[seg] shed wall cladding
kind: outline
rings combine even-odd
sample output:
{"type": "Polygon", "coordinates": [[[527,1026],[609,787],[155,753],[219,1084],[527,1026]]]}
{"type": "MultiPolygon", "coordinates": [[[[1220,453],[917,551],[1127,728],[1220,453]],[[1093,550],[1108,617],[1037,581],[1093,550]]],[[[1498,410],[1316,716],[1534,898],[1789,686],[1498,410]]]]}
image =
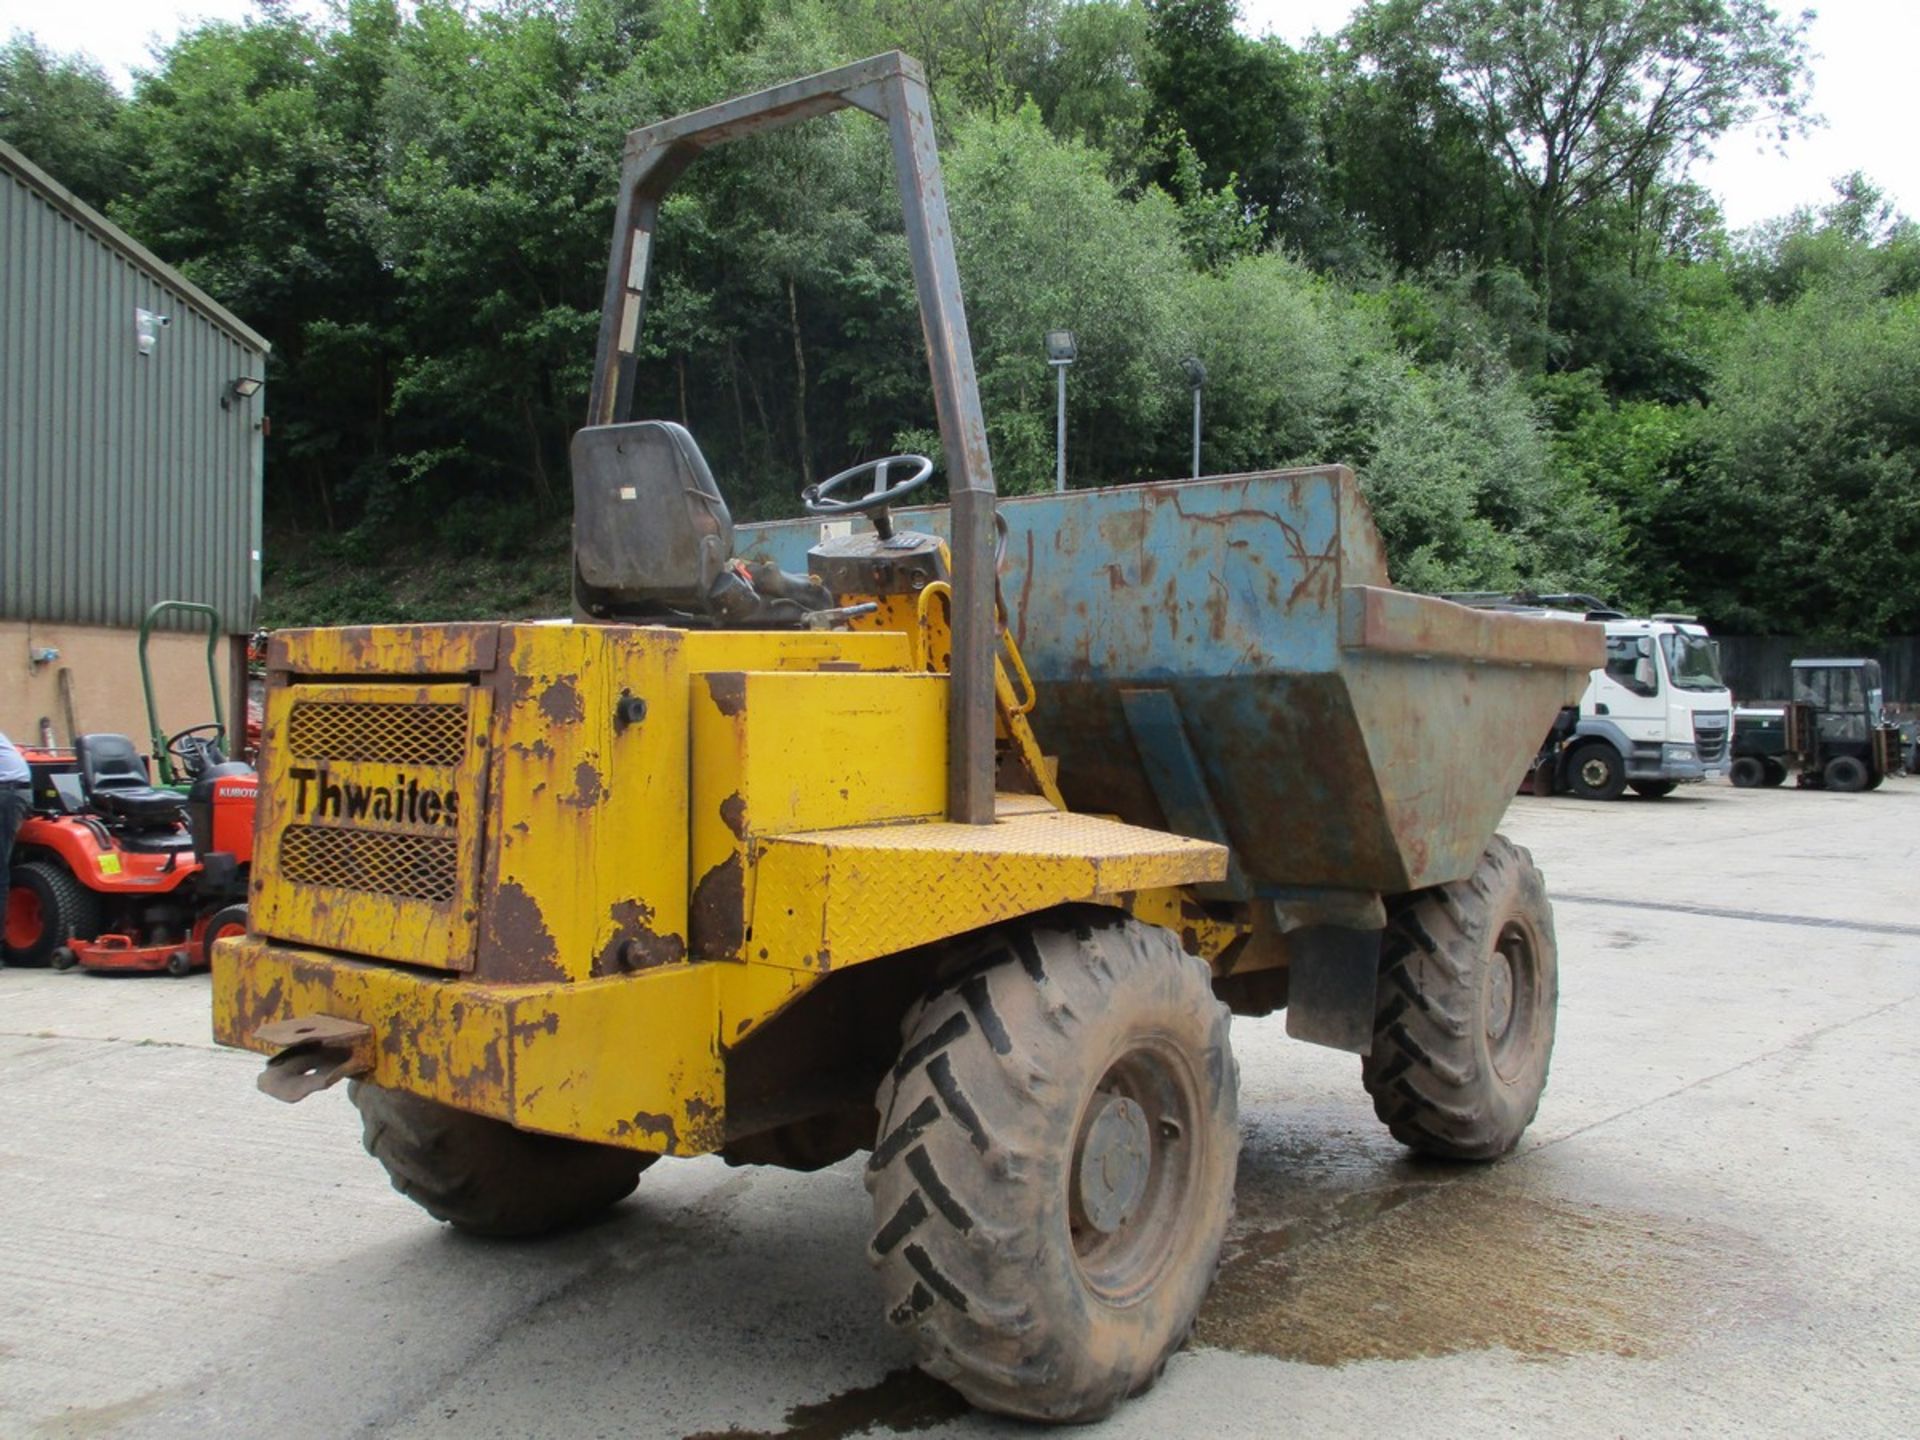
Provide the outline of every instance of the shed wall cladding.
{"type": "Polygon", "coordinates": [[[264,351],[185,292],[182,283],[87,222],[91,213],[8,154],[0,154],[0,617],[122,626],[137,625],[149,604],[165,597],[214,604],[230,633],[251,628],[258,581],[262,392],[222,409],[221,398],[235,377],[264,377],[264,351]],[[137,309],[171,317],[147,356],[137,347],[137,309]]]}

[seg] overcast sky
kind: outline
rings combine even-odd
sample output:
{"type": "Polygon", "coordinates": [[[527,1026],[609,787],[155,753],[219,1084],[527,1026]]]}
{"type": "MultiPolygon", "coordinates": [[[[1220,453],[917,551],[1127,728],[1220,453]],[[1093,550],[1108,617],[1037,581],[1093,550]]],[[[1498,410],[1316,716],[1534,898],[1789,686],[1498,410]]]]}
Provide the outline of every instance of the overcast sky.
{"type": "MultiPolygon", "coordinates": [[[[1720,196],[1728,225],[1737,228],[1828,199],[1833,178],[1861,169],[1910,215],[1920,213],[1920,144],[1916,144],[1907,90],[1911,57],[1920,50],[1920,5],[1911,0],[1823,0],[1811,32],[1815,59],[1813,103],[1828,123],[1776,154],[1755,135],[1728,136],[1715,157],[1698,168],[1695,177],[1720,196]]],[[[29,29],[56,51],[86,50],[124,83],[131,69],[147,64],[152,42],[170,40],[184,24],[201,17],[239,18],[250,12],[249,0],[80,0],[56,6],[45,0],[0,0],[0,34],[29,29]]],[[[1339,29],[1354,7],[1353,0],[1241,0],[1245,29],[1251,34],[1275,33],[1292,42],[1339,29]]]]}

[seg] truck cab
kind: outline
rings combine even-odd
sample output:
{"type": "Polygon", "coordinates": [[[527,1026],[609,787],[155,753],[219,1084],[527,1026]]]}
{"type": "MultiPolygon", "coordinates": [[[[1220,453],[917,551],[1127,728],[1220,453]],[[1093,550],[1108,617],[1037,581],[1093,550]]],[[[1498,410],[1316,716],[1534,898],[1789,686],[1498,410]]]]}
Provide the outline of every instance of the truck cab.
{"type": "Polygon", "coordinates": [[[1674,786],[1726,774],[1732,697],[1720,671],[1717,651],[1705,628],[1687,616],[1658,614],[1649,618],[1603,617],[1607,638],[1607,662],[1590,675],[1560,767],[1560,787],[1585,798],[1612,799],[1628,786],[1649,797],[1669,793],[1674,786]]]}
{"type": "Polygon", "coordinates": [[[1593,671],[1578,704],[1563,711],[1543,745],[1532,780],[1535,794],[1570,793],[1585,799],[1612,800],[1629,788],[1646,798],[1662,798],[1679,785],[1727,774],[1733,697],[1721,674],[1717,647],[1695,616],[1669,613],[1634,618],[1588,595],[1468,592],[1443,597],[1472,607],[1549,616],[1574,612],[1606,628],[1606,663],[1593,671]]]}

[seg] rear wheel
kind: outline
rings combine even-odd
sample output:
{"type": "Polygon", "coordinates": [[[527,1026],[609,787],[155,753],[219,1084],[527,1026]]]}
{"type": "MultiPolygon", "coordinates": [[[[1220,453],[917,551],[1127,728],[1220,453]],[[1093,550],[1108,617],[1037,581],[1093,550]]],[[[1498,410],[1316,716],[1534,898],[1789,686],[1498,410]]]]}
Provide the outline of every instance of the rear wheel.
{"type": "Polygon", "coordinates": [[[1542,881],[1527,851],[1496,835],[1470,878],[1423,892],[1395,910],[1384,939],[1372,1051],[1363,1059],[1363,1079],[1379,1117],[1401,1143],[1432,1157],[1469,1160],[1493,1159],[1511,1150],[1532,1121],[1546,1082],[1554,1037],[1557,1000],[1557,956],[1551,911],[1542,881]]]}
{"type": "Polygon", "coordinates": [[[248,930],[247,906],[243,903],[227,906],[214,913],[208,920],[202,933],[201,941],[206,962],[211,963],[213,946],[217,940],[244,937],[248,930]]]}
{"type": "Polygon", "coordinates": [[[869,1252],[883,1279],[892,1322],[915,1337],[921,1366],[983,1408],[1049,1422],[1094,1420],[1152,1384],[1188,1334],[1214,1274],[1232,1202],[1238,1154],[1237,1071],[1229,1045],[1229,1013],[1212,993],[1209,971],[1168,932],[1108,913],[1087,912],[1016,928],[988,962],[914,1007],[903,1026],[904,1050],[877,1097],[883,1125],[866,1174],[876,1221],[869,1252]]]}
{"type": "Polygon", "coordinates": [[[457,1110],[420,1097],[355,1081],[348,1092],[363,1118],[363,1147],[385,1167],[396,1190],[423,1207],[436,1219],[473,1234],[496,1237],[528,1237],[584,1223],[634,1191],[640,1173],[658,1157],[649,1154],[522,1131],[500,1121],[457,1110]]]}
{"type": "Polygon", "coordinates": [[[1649,799],[1661,799],[1672,793],[1678,787],[1675,781],[1636,780],[1628,782],[1637,795],[1649,799]]]}
{"type": "Polygon", "coordinates": [[[8,964],[35,965],[50,963],[56,951],[73,939],[93,939],[101,925],[101,901],[62,866],[38,860],[12,869],[6,907],[3,956],[8,964]]]}
{"type": "Polygon", "coordinates": [[[1581,799],[1610,801],[1619,798],[1626,785],[1624,766],[1618,752],[1605,742],[1589,742],[1575,751],[1567,766],[1568,789],[1581,799]]]}
{"type": "Polygon", "coordinates": [[[1740,756],[1732,761],[1729,771],[1729,779],[1734,786],[1740,788],[1758,788],[1767,782],[1767,768],[1760,758],[1752,756],[1740,756]]]}
{"type": "Polygon", "coordinates": [[[1861,760],[1853,756],[1835,756],[1825,765],[1823,774],[1826,788],[1841,792],[1858,792],[1867,788],[1871,777],[1867,767],[1861,760]]]}

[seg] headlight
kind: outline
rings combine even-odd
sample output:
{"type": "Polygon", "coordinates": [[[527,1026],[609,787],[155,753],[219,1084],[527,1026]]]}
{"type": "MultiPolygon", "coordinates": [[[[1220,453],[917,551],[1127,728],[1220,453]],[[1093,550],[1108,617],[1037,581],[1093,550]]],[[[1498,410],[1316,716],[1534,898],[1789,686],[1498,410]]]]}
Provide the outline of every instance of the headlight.
{"type": "Polygon", "coordinates": [[[1663,757],[1666,763],[1690,763],[1696,760],[1696,750],[1693,745],[1681,744],[1668,744],[1663,746],[1663,757]]]}

